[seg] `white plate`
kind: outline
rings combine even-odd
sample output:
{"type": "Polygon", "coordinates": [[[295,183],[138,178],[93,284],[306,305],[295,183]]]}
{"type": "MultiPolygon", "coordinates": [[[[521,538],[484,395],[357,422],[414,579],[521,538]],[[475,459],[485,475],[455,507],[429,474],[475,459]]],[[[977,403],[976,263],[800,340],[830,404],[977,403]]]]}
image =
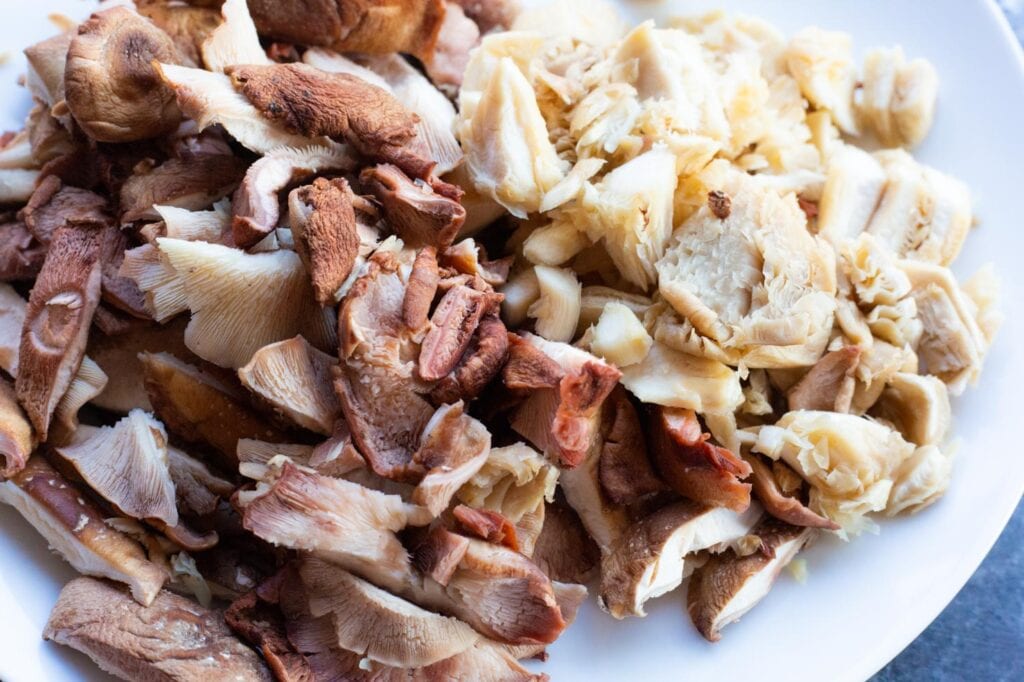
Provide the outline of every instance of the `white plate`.
{"type": "MultiPolygon", "coordinates": [[[[973,191],[980,220],[954,270],[965,276],[985,262],[994,260],[1003,282],[1002,306],[1008,318],[988,359],[980,385],[955,402],[955,429],[962,439],[951,489],[942,501],[915,517],[883,522],[880,536],[862,536],[849,544],[825,540],[806,553],[810,579],[800,586],[785,573],[769,596],[713,646],[703,641],[688,621],[682,590],[652,602],[648,618],[615,622],[591,604],[550,651],[550,660],[539,668],[558,681],[637,680],[864,680],[897,654],[933,620],[973,573],[1003,528],[1024,490],[1024,458],[1020,454],[1021,396],[1024,391],[1024,352],[1013,352],[1024,318],[1024,222],[1022,218],[1024,139],[1024,57],[995,4],[979,0],[836,0],[814,3],[797,0],[692,1],[629,5],[630,18],[696,12],[719,7],[759,14],[789,33],[811,23],[851,33],[859,50],[875,45],[902,44],[909,55],[929,58],[942,78],[936,126],[916,156],[967,181],[973,191]]],[[[1,509],[0,546],[0,680],[19,682],[105,679],[82,656],[40,640],[39,634],[60,587],[73,573],[43,547],[36,533],[11,510],[1,509]]],[[[24,62],[14,51],[55,31],[44,15],[55,10],[82,17],[91,5],[78,0],[1,0],[0,47],[13,55],[0,69],[0,128],[17,128],[27,107],[27,96],[14,84],[24,62]]]]}

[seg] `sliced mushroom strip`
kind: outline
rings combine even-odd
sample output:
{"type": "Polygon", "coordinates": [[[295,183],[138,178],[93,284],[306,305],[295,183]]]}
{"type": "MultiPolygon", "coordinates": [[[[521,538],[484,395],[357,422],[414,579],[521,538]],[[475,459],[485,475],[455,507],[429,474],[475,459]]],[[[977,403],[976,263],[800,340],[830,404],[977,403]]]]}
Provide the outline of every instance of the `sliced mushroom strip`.
{"type": "Polygon", "coordinates": [[[236,450],[238,441],[244,437],[283,442],[288,440],[287,436],[250,408],[240,388],[167,353],[141,353],[140,357],[146,390],[155,413],[171,433],[185,442],[204,447],[216,454],[225,469],[232,470],[237,467],[236,450]]]}
{"type": "Polygon", "coordinates": [[[690,579],[687,596],[687,609],[698,631],[709,641],[719,641],[722,627],[738,620],[766,596],[779,573],[812,538],[815,530],[790,525],[776,519],[765,519],[751,533],[760,539],[761,549],[745,556],[739,556],[732,550],[711,556],[707,562],[696,570],[690,579]]]}
{"type": "Polygon", "coordinates": [[[437,292],[439,280],[439,273],[436,248],[431,246],[425,246],[418,252],[411,271],[402,304],[402,317],[405,324],[410,330],[418,330],[424,327],[428,321],[430,310],[437,292]]]}
{"type": "Polygon", "coordinates": [[[314,11],[305,3],[298,0],[253,0],[250,4],[250,12],[260,34],[297,44],[314,45],[332,48],[340,52],[360,52],[375,53],[404,52],[419,56],[428,54],[434,43],[444,15],[444,4],[442,0],[383,0],[352,6],[338,0],[325,0],[318,2],[314,11]]]}
{"type": "Polygon", "coordinates": [[[226,69],[234,85],[264,117],[292,133],[313,137],[323,136],[348,142],[361,154],[376,161],[393,163],[411,176],[427,178],[435,163],[421,156],[408,145],[414,138],[416,117],[385,91],[349,74],[330,74],[304,64],[276,64],[265,66],[237,66],[226,69]]]}
{"type": "Polygon", "coordinates": [[[464,223],[466,214],[459,201],[438,192],[421,180],[413,180],[396,165],[382,164],[375,167],[364,169],[360,176],[360,183],[381,205],[389,226],[408,245],[413,247],[434,246],[440,253],[451,246],[464,223]]]}
{"type": "Polygon", "coordinates": [[[139,168],[123,183],[120,192],[121,222],[126,223],[142,220],[156,220],[161,218],[155,206],[169,206],[192,210],[205,209],[232,193],[242,180],[246,170],[244,161],[228,153],[202,153],[180,158],[171,158],[156,166],[139,168]]]}
{"type": "Polygon", "coordinates": [[[85,499],[84,494],[54,470],[43,458],[37,456],[30,459],[24,469],[7,481],[0,483],[0,501],[13,506],[46,540],[54,549],[80,573],[104,577],[127,584],[136,600],[144,604],[152,603],[168,576],[164,570],[148,560],[144,551],[138,543],[105,522],[106,515],[96,506],[85,499]]]}
{"type": "Polygon", "coordinates": [[[476,474],[486,461],[490,451],[491,435],[483,424],[465,413],[463,404],[459,402],[438,409],[423,430],[419,446],[411,461],[425,470],[426,474],[413,491],[411,501],[426,508],[437,517],[444,511],[459,488],[476,474]]]}
{"type": "Polygon", "coordinates": [[[404,583],[410,571],[409,555],[395,534],[409,525],[425,525],[433,516],[425,509],[404,503],[399,496],[385,494],[345,480],[325,477],[286,462],[279,470],[271,470],[272,481],[262,483],[256,490],[240,493],[237,500],[243,508],[243,525],[258,537],[277,545],[308,551],[364,576],[385,582],[386,587],[404,583]]]}
{"type": "Polygon", "coordinates": [[[18,402],[13,388],[9,382],[0,379],[0,466],[0,478],[10,478],[24,468],[35,446],[35,441],[32,428],[18,402]]]}
{"type": "Polygon", "coordinates": [[[644,616],[643,606],[646,601],[675,589],[696,566],[691,556],[696,552],[738,540],[749,532],[761,515],[761,509],[754,504],[741,514],[725,508],[712,508],[690,501],[680,501],[662,508],[632,525],[602,559],[601,574],[600,603],[613,617],[644,616]]]}
{"type": "MultiPolygon", "coordinates": [[[[839,530],[840,526],[829,519],[811,510],[796,497],[784,494],[771,467],[756,455],[751,455],[745,458],[752,471],[751,482],[754,495],[769,515],[795,526],[839,530]]],[[[790,472],[795,476],[795,472],[790,472]]]]}
{"type": "Polygon", "coordinates": [[[861,351],[858,346],[846,346],[825,354],[810,370],[804,377],[787,392],[789,410],[826,410],[840,412],[849,412],[855,386],[854,372],[859,362],[861,351]]]}
{"type": "Polygon", "coordinates": [[[438,382],[431,391],[431,399],[436,403],[449,403],[459,400],[470,400],[480,395],[484,389],[500,372],[508,356],[509,336],[506,328],[496,313],[490,312],[483,316],[469,345],[456,367],[438,382]]]}
{"type": "Polygon", "coordinates": [[[613,503],[623,505],[632,503],[647,495],[667,490],[667,486],[654,470],[648,457],[647,438],[636,409],[623,388],[617,386],[607,401],[606,430],[600,456],[599,467],[600,484],[605,494],[613,503]]]}
{"type": "Polygon", "coordinates": [[[141,410],[134,410],[113,426],[102,427],[83,439],[76,439],[76,443],[56,449],[59,455],[71,464],[90,488],[117,508],[121,513],[140,520],[155,519],[174,527],[178,522],[174,485],[168,467],[166,432],[161,424],[141,410]]]}
{"type": "Polygon", "coordinates": [[[254,354],[248,364],[237,371],[243,385],[299,426],[326,436],[331,435],[335,422],[341,417],[341,407],[333,387],[331,370],[337,363],[335,359],[313,347],[301,335],[294,338],[265,346],[254,354]]]}
{"type": "Polygon", "coordinates": [[[185,344],[201,358],[223,367],[237,368],[246,364],[255,352],[264,346],[300,334],[319,349],[330,349],[335,345],[333,311],[321,308],[314,300],[307,275],[299,257],[290,250],[251,254],[221,245],[160,238],[157,245],[182,281],[189,308],[193,314],[185,333],[185,344]]]}
{"type": "Polygon", "coordinates": [[[330,305],[350,275],[358,257],[361,243],[353,204],[355,197],[347,182],[343,179],[327,180],[319,177],[310,185],[293,190],[288,196],[289,221],[295,241],[296,250],[308,270],[316,300],[322,305],[330,305]]]}
{"type": "Polygon", "coordinates": [[[441,379],[453,370],[468,347],[483,314],[491,306],[491,300],[487,293],[475,290],[467,286],[458,286],[449,290],[438,304],[431,319],[431,327],[422,342],[419,360],[419,374],[422,379],[429,381],[441,379]]]}
{"type": "Polygon", "coordinates": [[[310,613],[314,618],[327,617],[332,621],[337,647],[365,656],[375,662],[393,667],[416,668],[432,664],[465,651],[481,639],[479,634],[466,624],[454,618],[433,613],[389,593],[343,570],[316,559],[308,559],[300,565],[299,572],[307,592],[310,613]]]}
{"type": "Polygon", "coordinates": [[[78,414],[85,405],[95,399],[104,389],[108,381],[108,376],[89,356],[85,356],[72,382],[58,404],[53,417],[49,442],[54,445],[65,443],[72,439],[80,424],[78,414]]]}
{"type": "Polygon", "coordinates": [[[236,638],[224,623],[220,612],[206,609],[187,598],[165,591],[146,607],[133,602],[121,589],[102,581],[84,577],[75,579],[63,588],[43,633],[44,638],[78,650],[89,656],[104,670],[124,679],[156,679],[179,680],[211,678],[269,681],[274,679],[259,656],[236,638]]]}
{"type": "Polygon", "coordinates": [[[101,278],[101,245],[104,227],[92,225],[61,227],[55,234],[42,269],[30,295],[19,353],[19,369],[16,387],[18,397],[41,441],[47,438],[51,418],[58,403],[73,379],[83,358],[92,317],[100,298],[101,278]]]}
{"type": "Polygon", "coordinates": [[[340,145],[323,146],[314,145],[297,149],[285,148],[271,151],[251,165],[233,198],[232,234],[235,245],[244,248],[251,247],[272,232],[278,225],[280,214],[279,191],[326,171],[341,172],[352,170],[355,166],[355,160],[346,146],[340,145]]]}
{"type": "Polygon", "coordinates": [[[93,139],[106,142],[127,142],[151,138],[174,131],[181,119],[181,113],[175,103],[173,92],[162,83],[151,65],[153,61],[172,62],[177,61],[177,52],[170,37],[144,18],[125,7],[115,7],[96,13],[81,25],[68,50],[64,81],[67,105],[79,126],[93,139]]]}
{"type": "Polygon", "coordinates": [[[651,451],[657,469],[667,484],[678,493],[701,504],[727,507],[741,513],[749,505],[751,485],[741,481],[751,474],[750,466],[728,449],[709,443],[710,434],[703,433],[696,414],[690,409],[656,407],[651,410],[651,451]]]}
{"type": "Polygon", "coordinates": [[[502,545],[514,551],[519,551],[518,543],[515,526],[505,517],[498,512],[474,509],[465,505],[458,505],[453,510],[453,514],[463,529],[481,539],[494,544],[502,545]]]}

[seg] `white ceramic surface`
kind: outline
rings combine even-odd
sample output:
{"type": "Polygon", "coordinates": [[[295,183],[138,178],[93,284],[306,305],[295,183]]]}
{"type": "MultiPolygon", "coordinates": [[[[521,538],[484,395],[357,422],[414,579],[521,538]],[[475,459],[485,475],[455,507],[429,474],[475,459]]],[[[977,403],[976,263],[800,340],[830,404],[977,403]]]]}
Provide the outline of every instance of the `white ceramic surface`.
{"type": "MultiPolygon", "coordinates": [[[[810,578],[801,586],[785,573],[767,599],[711,646],[698,637],[685,612],[682,590],[651,603],[648,618],[616,622],[589,603],[574,626],[550,650],[550,660],[537,668],[551,674],[555,682],[641,680],[864,680],[897,654],[932,621],[972,574],[999,534],[1024,490],[1024,460],[1019,445],[1024,416],[1024,352],[1013,350],[1024,334],[1024,228],[1021,206],[1024,190],[1024,57],[994,3],[978,0],[833,0],[824,3],[793,0],[670,0],[662,3],[623,3],[630,18],[692,13],[718,7],[758,14],[790,33],[810,23],[851,32],[859,51],[873,45],[901,43],[909,55],[928,57],[937,67],[942,84],[936,125],[917,156],[965,180],[973,188],[979,222],[954,270],[963,276],[985,262],[994,260],[1003,282],[1002,306],[1008,318],[990,355],[980,384],[955,402],[955,429],[962,439],[951,489],[941,502],[915,517],[883,522],[880,536],[865,535],[849,543],[823,541],[806,553],[810,578]]],[[[73,575],[71,569],[47,552],[39,537],[14,511],[3,508],[0,519],[0,680],[18,682],[106,679],[82,656],[41,640],[39,634],[61,585],[73,575]]],[[[0,128],[16,129],[28,107],[28,96],[15,83],[24,66],[19,49],[55,31],[45,15],[53,11],[81,17],[94,5],[86,0],[0,0],[0,51],[9,57],[0,67],[0,128]]]]}

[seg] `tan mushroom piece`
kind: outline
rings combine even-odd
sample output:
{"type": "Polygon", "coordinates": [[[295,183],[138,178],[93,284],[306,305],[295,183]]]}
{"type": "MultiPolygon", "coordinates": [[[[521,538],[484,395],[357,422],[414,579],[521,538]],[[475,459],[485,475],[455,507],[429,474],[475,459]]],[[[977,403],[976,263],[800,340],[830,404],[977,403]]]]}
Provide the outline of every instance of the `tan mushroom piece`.
{"type": "Polygon", "coordinates": [[[317,348],[330,348],[334,345],[333,312],[321,308],[314,301],[306,273],[299,257],[292,251],[282,250],[265,253],[250,254],[217,244],[160,238],[157,245],[182,280],[192,317],[185,333],[185,344],[201,358],[223,367],[237,368],[245,365],[256,351],[266,345],[301,334],[317,348]]]}
{"type": "Polygon", "coordinates": [[[96,398],[103,392],[108,383],[109,377],[98,364],[88,356],[84,356],[75,376],[54,412],[52,425],[51,443],[65,443],[79,426],[78,414],[82,407],[96,398]]]}
{"type": "Polygon", "coordinates": [[[551,463],[530,447],[521,442],[508,446],[490,449],[486,462],[458,491],[457,498],[462,502],[472,507],[497,511],[515,523],[519,523],[526,515],[536,513],[544,507],[545,500],[553,500],[559,472],[551,463]]]}
{"type": "Polygon", "coordinates": [[[316,559],[303,561],[299,571],[308,594],[310,614],[315,617],[329,617],[333,623],[337,646],[364,656],[374,662],[395,667],[416,668],[432,664],[465,651],[481,639],[478,633],[461,621],[425,610],[343,570],[316,559]]]}
{"type": "Polygon", "coordinates": [[[20,401],[41,441],[47,438],[51,418],[61,398],[74,379],[84,354],[92,317],[100,298],[101,268],[100,250],[102,226],[61,227],[55,234],[42,270],[31,292],[19,352],[19,371],[15,386],[20,401]]]}
{"type": "Polygon", "coordinates": [[[850,412],[855,387],[854,372],[859,362],[861,350],[858,346],[846,346],[827,353],[805,374],[803,378],[788,390],[786,395],[789,410],[820,410],[842,412],[850,412]]]}
{"type": "Polygon", "coordinates": [[[155,204],[151,207],[159,216],[160,222],[145,226],[140,231],[143,237],[151,243],[155,243],[156,237],[166,237],[191,241],[217,242],[231,229],[230,201],[225,199],[215,203],[210,210],[191,210],[173,206],[155,204]]]}
{"type": "Polygon", "coordinates": [[[69,30],[30,46],[24,50],[27,63],[26,86],[33,97],[43,103],[51,111],[59,104],[64,110],[63,115],[58,117],[64,127],[69,127],[71,117],[67,115],[64,91],[64,79],[68,49],[75,34],[73,30],[69,30]]]}
{"type": "Polygon", "coordinates": [[[419,447],[413,456],[413,462],[425,468],[426,474],[413,491],[411,501],[426,508],[435,516],[439,516],[448,506],[456,492],[479,471],[488,458],[491,442],[491,435],[483,424],[465,413],[462,401],[440,407],[424,428],[419,447]]]}
{"type": "Polygon", "coordinates": [[[313,145],[300,148],[283,148],[271,151],[250,166],[232,200],[232,235],[235,245],[244,248],[250,247],[268,235],[278,226],[280,215],[279,192],[290,185],[327,171],[342,172],[353,170],[356,162],[350,150],[344,145],[333,144],[329,146],[313,145]]]}
{"type": "Polygon", "coordinates": [[[0,478],[9,479],[24,468],[35,446],[35,441],[32,428],[17,401],[12,385],[4,380],[0,380],[0,478]]]}
{"type": "Polygon", "coordinates": [[[175,103],[174,93],[161,82],[151,63],[177,61],[177,52],[170,37],[143,17],[125,7],[115,7],[96,13],[80,26],[69,47],[64,78],[66,104],[79,125],[91,138],[105,142],[128,142],[151,138],[174,131],[181,119],[181,113],[175,103]]]}
{"type": "Polygon", "coordinates": [[[317,5],[318,12],[310,12],[308,6],[296,0],[252,0],[250,10],[257,28],[261,34],[293,43],[329,47],[340,52],[358,52],[377,53],[404,52],[419,56],[428,54],[434,43],[444,15],[444,4],[442,0],[377,0],[352,6],[338,0],[326,0],[317,5]]]}
{"type": "Polygon", "coordinates": [[[713,508],[689,501],[679,501],[662,508],[630,526],[602,558],[599,604],[615,618],[646,615],[643,608],[645,602],[675,589],[697,566],[692,556],[697,552],[736,541],[748,534],[762,514],[760,507],[752,504],[741,514],[725,508],[713,508]]]}
{"type": "Polygon", "coordinates": [[[260,45],[258,35],[245,0],[226,0],[221,7],[222,22],[203,42],[201,48],[202,59],[206,69],[216,72],[223,72],[227,67],[238,64],[267,64],[272,63],[260,45]]]}
{"type": "Polygon", "coordinates": [[[137,4],[137,11],[170,36],[178,51],[183,64],[189,66],[198,66],[202,64],[201,48],[204,42],[222,22],[222,17],[217,8],[212,6],[184,5],[145,1],[137,4]]]}
{"type": "Polygon", "coordinates": [[[657,340],[651,347],[645,358],[638,363],[622,368],[622,384],[642,402],[670,407],[690,409],[700,413],[727,414],[735,410],[744,401],[739,375],[728,366],[719,361],[681,352],[657,340]]]}
{"type": "Polygon", "coordinates": [[[286,441],[286,436],[249,406],[243,391],[237,386],[164,352],[158,353],[140,353],[145,388],[155,414],[171,433],[185,442],[204,447],[216,454],[220,463],[229,471],[237,467],[236,450],[238,441],[243,438],[253,438],[265,440],[286,441]]]}
{"type": "Polygon", "coordinates": [[[781,571],[814,536],[814,530],[790,525],[775,519],[766,519],[750,532],[761,541],[761,549],[745,556],[738,556],[732,549],[713,556],[691,576],[687,594],[687,609],[698,631],[709,641],[719,641],[722,627],[738,620],[765,597],[781,571]]]}
{"type": "Polygon", "coordinates": [[[150,605],[142,606],[134,602],[121,589],[102,581],[84,577],[73,580],[63,588],[44,630],[44,638],[80,651],[92,658],[100,668],[123,679],[164,679],[168,680],[231,679],[269,682],[274,678],[258,655],[233,636],[224,622],[220,612],[203,608],[190,599],[165,591],[160,593],[150,605]]]}
{"type": "Polygon", "coordinates": [[[935,502],[944,494],[951,480],[953,457],[951,453],[944,453],[935,445],[925,445],[917,448],[895,473],[893,486],[885,510],[886,516],[894,516],[899,513],[906,512],[915,513],[935,502]]]}
{"type": "Polygon", "coordinates": [[[332,433],[334,424],[341,414],[341,407],[333,387],[331,369],[338,363],[334,358],[313,347],[300,335],[291,339],[271,344],[260,349],[253,355],[248,364],[238,370],[238,375],[243,385],[300,427],[328,436],[332,433]]]}
{"type": "Polygon", "coordinates": [[[84,498],[82,493],[53,469],[43,458],[36,456],[30,460],[23,470],[7,481],[0,483],[0,501],[12,506],[44,537],[51,547],[81,573],[109,578],[129,585],[134,599],[143,604],[151,604],[168,576],[164,570],[148,560],[144,551],[138,543],[105,522],[106,514],[84,498]]]}
{"type": "Polygon", "coordinates": [[[324,139],[311,139],[285,131],[264,118],[244,95],[236,91],[228,75],[160,62],[157,68],[160,75],[174,90],[180,110],[202,130],[214,125],[220,125],[244,147],[259,154],[266,154],[277,148],[283,147],[296,148],[313,143],[326,143],[324,139]]]}
{"type": "Polygon", "coordinates": [[[71,464],[89,487],[124,514],[140,520],[155,519],[171,527],[178,524],[175,489],[168,467],[167,436],[163,426],[150,415],[136,409],[114,425],[103,427],[75,443],[56,449],[60,456],[71,464]]]}
{"type": "Polygon", "coordinates": [[[439,31],[433,50],[424,60],[427,73],[434,84],[443,91],[455,95],[460,85],[473,48],[479,44],[481,32],[476,23],[466,15],[461,6],[454,2],[446,2],[444,20],[439,31]]]}
{"type": "MultiPolygon", "coordinates": [[[[796,473],[780,462],[776,462],[774,466],[770,466],[758,455],[749,455],[744,458],[752,470],[751,482],[754,495],[769,515],[794,526],[821,528],[835,531],[840,529],[839,525],[809,509],[799,498],[785,494],[776,472],[778,466],[786,467],[789,476],[796,477],[796,473]]],[[[799,487],[793,492],[799,492],[799,487]]]]}
{"type": "Polygon", "coordinates": [[[188,301],[183,282],[171,265],[169,260],[155,244],[145,244],[126,251],[118,274],[134,281],[144,297],[144,305],[155,321],[163,323],[188,310],[188,301]]]}
{"type": "Polygon", "coordinates": [[[899,372],[892,376],[871,413],[893,424],[905,439],[918,445],[942,445],[950,429],[952,416],[948,388],[938,377],[899,372]]]}
{"type": "Polygon", "coordinates": [[[9,285],[4,283],[0,285],[0,367],[12,377],[16,377],[18,373],[18,361],[22,330],[27,312],[27,302],[9,285]]]}

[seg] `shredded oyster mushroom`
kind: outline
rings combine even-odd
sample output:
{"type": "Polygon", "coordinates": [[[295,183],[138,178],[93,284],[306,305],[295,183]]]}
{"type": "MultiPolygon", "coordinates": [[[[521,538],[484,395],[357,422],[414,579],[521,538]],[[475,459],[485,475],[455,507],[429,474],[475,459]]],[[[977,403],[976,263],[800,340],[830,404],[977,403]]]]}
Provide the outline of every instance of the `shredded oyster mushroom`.
{"type": "Polygon", "coordinates": [[[539,656],[571,624],[592,580],[598,603],[616,618],[644,616],[647,602],[689,581],[687,610],[708,640],[760,601],[784,567],[813,537],[830,532],[849,540],[884,516],[917,512],[942,498],[955,469],[952,399],[977,382],[1000,325],[995,275],[987,267],[962,283],[951,270],[976,219],[966,184],[912,156],[934,119],[939,83],[931,64],[894,46],[871,49],[861,63],[849,35],[810,26],[788,38],[764,22],[723,13],[629,26],[601,1],[565,0],[520,14],[515,0],[196,0],[107,3],[93,17],[25,50],[33,107],[23,130],[0,136],[0,407],[0,492],[78,572],[127,584],[133,598],[92,578],[70,582],[52,615],[46,637],[79,649],[124,678],[226,676],[283,680],[543,680],[516,661],[539,656]],[[235,600],[225,612],[209,607],[211,597],[235,600]]]}

